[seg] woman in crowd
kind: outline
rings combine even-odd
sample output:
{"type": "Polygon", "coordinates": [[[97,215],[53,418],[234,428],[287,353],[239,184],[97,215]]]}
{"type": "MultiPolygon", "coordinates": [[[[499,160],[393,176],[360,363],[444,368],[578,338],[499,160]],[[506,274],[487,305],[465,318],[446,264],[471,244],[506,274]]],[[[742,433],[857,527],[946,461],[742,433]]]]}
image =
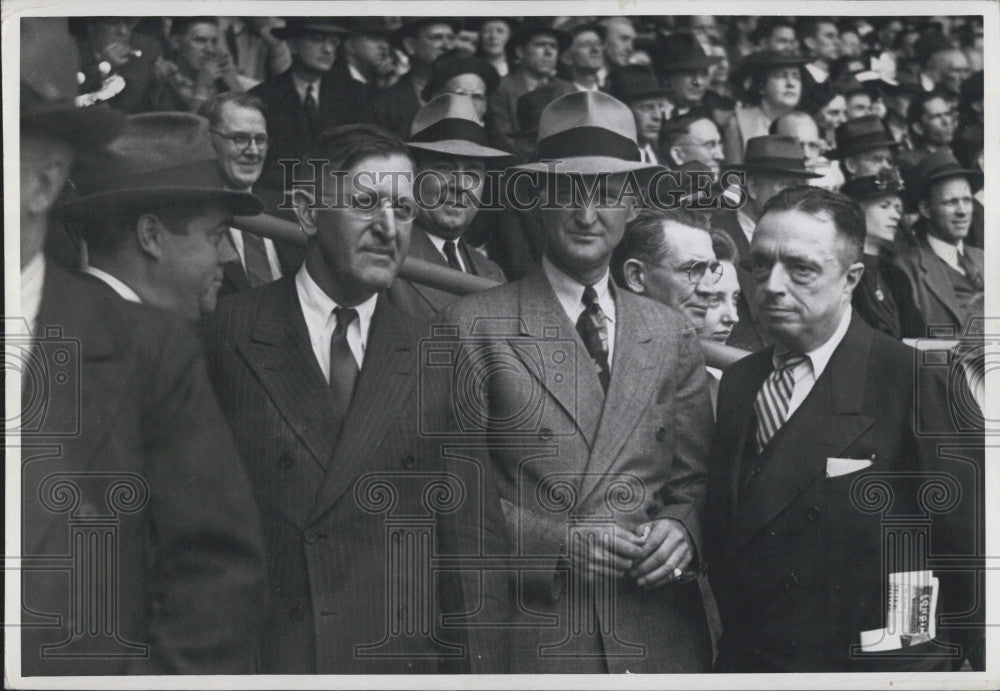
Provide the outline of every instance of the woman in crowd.
{"type": "Polygon", "coordinates": [[[491,17],[484,20],[480,28],[480,36],[479,49],[477,56],[486,60],[495,68],[500,77],[506,76],[509,72],[509,67],[506,49],[508,43],[512,35],[512,28],[509,21],[505,18],[499,17],[491,17]]]}

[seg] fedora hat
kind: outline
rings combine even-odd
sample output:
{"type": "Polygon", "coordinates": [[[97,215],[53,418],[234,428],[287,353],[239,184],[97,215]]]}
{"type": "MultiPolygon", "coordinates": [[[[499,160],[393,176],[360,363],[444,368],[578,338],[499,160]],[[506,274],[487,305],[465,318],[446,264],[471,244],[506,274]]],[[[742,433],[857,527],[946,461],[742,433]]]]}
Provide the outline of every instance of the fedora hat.
{"type": "Polygon", "coordinates": [[[552,172],[552,167],[542,161],[558,161],[554,172],[582,174],[620,173],[658,167],[640,160],[634,116],[628,107],[613,97],[600,91],[577,91],[563,95],[549,104],[541,114],[538,131],[537,150],[539,161],[514,167],[518,169],[541,172],[552,172]]]}
{"type": "Polygon", "coordinates": [[[889,132],[880,118],[874,115],[867,115],[846,122],[838,126],[835,132],[836,149],[830,154],[832,158],[840,159],[854,154],[881,148],[896,148],[898,144],[889,132]]]}
{"type": "Polygon", "coordinates": [[[948,148],[943,148],[926,155],[906,171],[906,179],[910,203],[915,206],[917,202],[925,197],[933,183],[957,177],[963,177],[968,180],[971,187],[975,190],[982,186],[984,177],[982,172],[963,167],[948,148]]]}
{"type": "Polygon", "coordinates": [[[457,50],[452,50],[441,55],[431,64],[431,73],[425,86],[421,93],[423,100],[428,101],[433,98],[448,81],[462,74],[473,74],[479,76],[485,84],[487,97],[493,93],[499,85],[500,76],[495,67],[484,59],[476,57],[467,57],[457,50]]]}
{"type": "Polygon", "coordinates": [[[525,18],[517,28],[508,44],[511,48],[525,45],[533,38],[538,35],[549,35],[556,39],[559,52],[562,53],[570,46],[571,38],[567,32],[553,27],[551,18],[533,16],[525,18]]]}
{"type": "Polygon", "coordinates": [[[889,196],[902,196],[905,190],[905,186],[899,171],[895,168],[889,168],[879,171],[878,175],[861,176],[845,182],[840,191],[845,195],[857,202],[869,201],[889,196]]]}
{"type": "Polygon", "coordinates": [[[745,151],[743,167],[747,173],[757,173],[794,176],[805,178],[820,178],[822,174],[812,172],[806,169],[804,155],[801,147],[796,139],[790,136],[780,135],[766,135],[752,138],[748,140],[745,151]]]}
{"type": "Polygon", "coordinates": [[[784,67],[801,67],[809,61],[799,53],[767,50],[750,53],[740,60],[733,72],[731,79],[736,83],[741,83],[747,78],[765,74],[770,71],[784,67]]]}
{"type": "Polygon", "coordinates": [[[626,65],[613,69],[609,77],[610,86],[609,93],[622,102],[628,104],[642,99],[666,97],[667,93],[649,67],[637,65],[626,65]]]}
{"type": "Polygon", "coordinates": [[[153,112],[128,116],[122,133],[103,151],[82,157],[74,165],[71,174],[78,196],[59,206],[56,211],[58,218],[78,220],[99,219],[107,214],[109,208],[141,208],[146,205],[169,205],[178,207],[201,202],[216,203],[229,209],[236,215],[255,215],[262,212],[262,202],[254,194],[226,189],[210,140],[208,119],[193,114],[177,112],[153,112]]]}
{"type": "Polygon", "coordinates": [[[722,61],[721,57],[707,55],[701,44],[694,35],[688,32],[680,32],[669,34],[658,34],[655,42],[652,59],[652,63],[656,72],[660,76],[681,72],[697,72],[708,68],[722,61]]]}
{"type": "Polygon", "coordinates": [[[339,24],[335,23],[328,18],[320,17],[287,17],[285,26],[273,29],[271,33],[275,37],[281,40],[286,40],[310,34],[321,34],[341,36],[349,33],[348,29],[339,24]]]}
{"type": "Polygon", "coordinates": [[[419,110],[415,116],[411,128],[411,135],[407,145],[412,149],[434,152],[470,158],[500,158],[512,156],[511,153],[488,146],[489,141],[487,131],[477,120],[474,106],[470,98],[456,94],[443,94],[430,101],[419,110]]]}
{"type": "Polygon", "coordinates": [[[21,23],[20,88],[20,132],[49,135],[65,140],[78,149],[97,148],[112,140],[121,130],[124,124],[124,115],[104,105],[77,106],[77,77],[79,52],[76,43],[68,33],[66,18],[22,18],[21,23]]]}
{"type": "Polygon", "coordinates": [[[360,17],[344,18],[343,22],[351,35],[358,36],[372,36],[382,38],[390,38],[401,26],[399,22],[393,22],[391,17],[386,17],[369,15],[360,17]]]}
{"type": "Polygon", "coordinates": [[[516,101],[516,112],[518,127],[518,133],[522,135],[530,135],[533,141],[537,134],[542,112],[557,98],[561,95],[554,84],[547,84],[521,95],[516,101]]]}

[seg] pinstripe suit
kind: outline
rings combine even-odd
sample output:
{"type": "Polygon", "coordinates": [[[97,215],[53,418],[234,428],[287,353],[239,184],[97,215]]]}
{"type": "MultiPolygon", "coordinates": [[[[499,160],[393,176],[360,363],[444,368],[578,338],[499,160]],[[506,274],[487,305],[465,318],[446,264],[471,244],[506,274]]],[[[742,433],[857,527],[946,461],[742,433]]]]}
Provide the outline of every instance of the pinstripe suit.
{"type": "Polygon", "coordinates": [[[313,352],[292,275],[273,283],[223,300],[205,330],[207,357],[216,391],[249,470],[264,523],[269,553],[270,601],[263,647],[265,673],[381,673],[457,671],[501,671],[507,653],[503,640],[492,628],[465,632],[441,627],[440,613],[481,607],[484,618],[500,619],[509,594],[480,587],[478,574],[465,573],[463,593],[454,573],[438,573],[434,586],[409,580],[407,565],[391,561],[393,523],[386,518],[435,525],[437,554],[475,554],[481,548],[504,551],[503,527],[494,491],[486,493],[480,485],[488,479],[468,464],[445,465],[439,449],[418,437],[417,342],[425,333],[421,325],[379,296],[369,332],[365,357],[339,439],[332,435],[333,396],[313,352]],[[443,516],[426,508],[437,500],[425,494],[428,484],[447,470],[461,477],[465,501],[455,513],[443,516]],[[407,582],[417,587],[418,600],[398,600],[387,584],[407,582]],[[433,635],[421,636],[420,606],[433,613],[433,635]],[[389,630],[417,628],[411,636],[390,636],[389,630]],[[493,506],[478,504],[482,496],[493,496],[493,506]]]}

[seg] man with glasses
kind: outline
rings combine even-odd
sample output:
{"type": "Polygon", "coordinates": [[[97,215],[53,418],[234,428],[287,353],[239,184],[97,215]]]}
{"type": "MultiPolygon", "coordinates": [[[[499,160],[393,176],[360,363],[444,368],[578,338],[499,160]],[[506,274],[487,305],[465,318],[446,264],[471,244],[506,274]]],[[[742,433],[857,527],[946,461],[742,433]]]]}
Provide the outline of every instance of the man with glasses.
{"type": "Polygon", "coordinates": [[[675,169],[685,163],[696,161],[707,165],[715,175],[719,174],[724,157],[721,136],[714,122],[702,113],[689,113],[667,121],[661,126],[659,136],[659,150],[670,158],[669,163],[675,169]]]}
{"type": "Polygon", "coordinates": [[[428,335],[427,325],[396,307],[385,294],[407,252],[416,209],[413,194],[414,165],[404,143],[386,130],[368,125],[347,125],[327,131],[310,154],[338,173],[337,182],[313,191],[300,187],[292,194],[298,220],[308,238],[305,263],[295,274],[223,301],[204,332],[210,376],[249,470],[265,525],[270,568],[270,600],[262,604],[266,621],[261,661],[263,673],[314,674],[437,673],[449,671],[502,672],[509,655],[496,629],[454,627],[442,623],[443,614],[476,610],[489,622],[501,622],[509,598],[481,584],[477,572],[446,572],[421,587],[409,581],[415,571],[429,566],[399,551],[390,518],[427,517],[434,555],[505,554],[498,503],[495,493],[468,479],[467,463],[446,466],[439,448],[417,433],[425,408],[418,408],[418,341],[428,335]],[[460,482],[456,505],[437,514],[438,496],[428,497],[432,487],[449,487],[460,482]],[[463,592],[464,579],[469,576],[471,590],[463,592]],[[392,635],[401,629],[417,632],[410,635],[392,635]]]}
{"type": "Polygon", "coordinates": [[[709,230],[709,214],[681,209],[646,210],[627,226],[619,254],[621,260],[620,269],[625,288],[668,305],[684,313],[695,328],[701,329],[707,312],[716,302],[716,285],[722,274],[723,267],[716,259],[709,230]]]}
{"type": "Polygon", "coordinates": [[[348,122],[351,105],[332,71],[340,42],[348,30],[327,19],[303,17],[287,19],[286,26],[274,29],[271,34],[288,43],[292,56],[292,66],[281,74],[270,77],[249,92],[264,102],[266,122],[269,126],[270,141],[260,184],[271,190],[284,190],[286,177],[291,178],[291,162],[287,171],[279,162],[300,160],[322,132],[331,127],[348,122]]]}

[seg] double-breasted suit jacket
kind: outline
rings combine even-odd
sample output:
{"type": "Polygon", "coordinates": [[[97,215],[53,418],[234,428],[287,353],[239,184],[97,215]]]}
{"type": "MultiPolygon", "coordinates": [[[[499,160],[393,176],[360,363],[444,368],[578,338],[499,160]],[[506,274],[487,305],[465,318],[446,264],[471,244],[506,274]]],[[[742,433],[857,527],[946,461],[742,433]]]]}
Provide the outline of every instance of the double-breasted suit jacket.
{"type": "Polygon", "coordinates": [[[885,627],[887,572],[932,569],[941,580],[938,614],[958,614],[952,631],[939,620],[937,631],[939,641],[960,634],[976,605],[970,586],[982,535],[983,434],[973,410],[964,436],[956,426],[954,401],[960,399],[964,376],[950,382],[941,368],[923,365],[915,350],[875,330],[855,313],[844,337],[808,395],[759,455],[747,451],[755,435],[753,400],[772,368],[772,347],[757,352],[727,368],[721,381],[709,485],[708,570],[722,616],[723,630],[718,665],[722,671],[881,671],[941,668],[952,660],[932,656],[943,649],[932,641],[905,651],[917,657],[851,653],[862,632],[885,627]],[[886,545],[913,538],[914,551],[909,561],[885,554],[886,545]],[[856,459],[851,466],[871,465],[851,473],[828,475],[829,459],[856,459]],[[900,537],[908,530],[930,532],[927,538],[900,537]]]}
{"type": "MultiPolygon", "coordinates": [[[[445,306],[456,300],[459,296],[449,292],[403,279],[397,278],[390,287],[388,293],[391,301],[406,312],[423,319],[430,320],[445,306]]],[[[470,246],[463,239],[459,239],[456,244],[468,272],[473,275],[490,278],[500,282],[505,282],[503,271],[498,265],[470,246]]],[[[424,229],[416,224],[412,228],[408,256],[443,266],[448,266],[447,261],[437,249],[424,229]]]]}
{"type": "Polygon", "coordinates": [[[479,587],[479,573],[467,572],[462,580],[470,589],[464,593],[455,571],[431,571],[431,565],[415,557],[497,554],[507,550],[495,490],[483,491],[483,474],[463,463],[447,464],[439,448],[423,441],[418,433],[421,409],[418,398],[418,341],[427,331],[380,295],[371,322],[364,359],[345,419],[335,421],[332,393],[313,352],[293,276],[222,300],[205,333],[207,356],[216,391],[248,467],[264,523],[268,549],[270,593],[263,644],[263,671],[277,673],[374,673],[503,670],[507,655],[500,629],[459,629],[442,626],[442,615],[480,608],[482,617],[500,622],[498,610],[509,606],[509,594],[479,587]],[[481,504],[485,492],[493,504],[481,504]],[[461,506],[441,505],[455,499],[461,506]]]}
{"type": "Polygon", "coordinates": [[[442,310],[438,321],[462,344],[455,362],[453,416],[464,431],[478,430],[499,487],[501,502],[518,555],[528,560],[518,575],[519,648],[515,672],[550,671],[698,671],[709,665],[710,645],[701,595],[695,581],[644,591],[628,578],[606,582],[599,596],[566,569],[575,536],[583,540],[594,522],[631,530],[651,518],[668,517],[682,522],[700,555],[700,526],[712,416],[703,361],[695,335],[678,312],[643,297],[616,289],[616,334],[609,390],[604,395],[594,363],[539,266],[522,280],[465,297],[442,310]]]}
{"type": "Polygon", "coordinates": [[[127,302],[98,281],[81,280],[48,261],[31,360],[45,362],[41,379],[25,376],[23,393],[28,415],[21,438],[22,476],[22,673],[26,675],[211,674],[249,674],[258,671],[259,601],[264,592],[264,542],[249,480],[211,390],[199,344],[189,325],[161,310],[127,302]]]}

